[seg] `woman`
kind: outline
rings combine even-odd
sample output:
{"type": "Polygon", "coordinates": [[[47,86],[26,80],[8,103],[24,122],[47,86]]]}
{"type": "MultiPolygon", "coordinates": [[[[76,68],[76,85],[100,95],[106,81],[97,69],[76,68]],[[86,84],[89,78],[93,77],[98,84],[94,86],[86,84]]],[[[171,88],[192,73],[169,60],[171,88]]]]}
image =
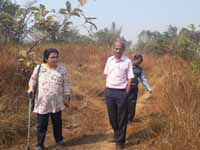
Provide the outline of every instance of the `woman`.
{"type": "Polygon", "coordinates": [[[141,66],[140,65],[143,61],[143,56],[140,54],[136,54],[133,59],[133,69],[134,77],[131,81],[131,89],[130,93],[128,97],[129,105],[128,112],[128,116],[129,122],[132,122],[135,116],[136,107],[138,91],[139,78],[141,82],[145,89],[150,93],[152,93],[152,90],[145,77],[144,72],[141,66]]]}
{"type": "Polygon", "coordinates": [[[58,145],[62,146],[64,145],[62,133],[62,123],[61,114],[62,110],[66,107],[63,105],[67,105],[70,99],[70,93],[69,86],[66,79],[67,78],[67,74],[66,70],[63,66],[59,64],[58,58],[59,58],[59,51],[53,48],[49,48],[44,51],[43,58],[43,63],[40,65],[36,66],[32,74],[29,82],[29,86],[28,93],[30,94],[36,91],[33,89],[37,89],[35,100],[34,108],[33,112],[37,114],[37,134],[38,142],[36,146],[36,150],[44,150],[44,143],[47,129],[48,125],[48,119],[50,115],[52,117],[51,118],[53,126],[53,131],[55,140],[58,145]]]}

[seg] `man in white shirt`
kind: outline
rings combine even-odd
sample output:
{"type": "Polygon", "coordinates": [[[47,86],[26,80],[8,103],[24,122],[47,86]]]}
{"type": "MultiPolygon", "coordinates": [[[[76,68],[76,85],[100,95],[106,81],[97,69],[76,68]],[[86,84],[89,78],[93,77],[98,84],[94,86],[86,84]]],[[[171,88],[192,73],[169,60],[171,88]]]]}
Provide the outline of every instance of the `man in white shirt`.
{"type": "Polygon", "coordinates": [[[125,44],[119,40],[114,43],[114,55],[108,58],[104,71],[104,73],[106,76],[106,87],[105,94],[108,112],[110,123],[114,131],[114,137],[116,145],[116,150],[124,150],[128,120],[128,100],[127,98],[130,91],[131,85],[131,79],[135,77],[134,76],[132,68],[132,63],[130,59],[123,55],[123,54],[125,50],[125,44]]]}

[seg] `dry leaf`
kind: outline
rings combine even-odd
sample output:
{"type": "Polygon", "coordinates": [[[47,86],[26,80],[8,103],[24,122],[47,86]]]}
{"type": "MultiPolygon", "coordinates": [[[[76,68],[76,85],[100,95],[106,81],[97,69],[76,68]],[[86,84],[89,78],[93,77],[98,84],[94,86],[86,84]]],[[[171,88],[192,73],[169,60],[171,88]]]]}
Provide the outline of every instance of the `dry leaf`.
{"type": "Polygon", "coordinates": [[[79,0],[79,1],[82,7],[83,6],[86,4],[87,0],[79,0]]]}

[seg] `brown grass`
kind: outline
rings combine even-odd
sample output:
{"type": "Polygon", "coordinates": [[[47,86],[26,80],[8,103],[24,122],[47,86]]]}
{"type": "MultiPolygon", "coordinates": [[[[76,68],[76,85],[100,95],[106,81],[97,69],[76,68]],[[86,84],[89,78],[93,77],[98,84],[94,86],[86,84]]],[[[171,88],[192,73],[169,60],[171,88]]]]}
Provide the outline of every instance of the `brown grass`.
{"type": "Polygon", "coordinates": [[[164,113],[168,116],[167,122],[167,126],[165,130],[161,136],[158,144],[160,149],[167,150],[199,150],[200,148],[199,138],[200,138],[200,97],[200,85],[199,74],[193,74],[189,64],[179,59],[167,57],[163,59],[163,63],[165,66],[163,72],[163,76],[165,76],[164,82],[161,86],[160,97],[161,95],[160,103],[162,103],[164,113]]]}
{"type": "Polygon", "coordinates": [[[12,144],[15,140],[16,139],[22,135],[24,135],[23,130],[25,123],[24,124],[25,119],[22,114],[25,110],[24,106],[26,102],[25,99],[24,89],[25,89],[27,81],[25,77],[20,74],[17,73],[16,52],[17,48],[18,49],[17,45],[16,47],[8,46],[1,46],[0,75],[0,86],[1,84],[0,93],[0,136],[1,134],[0,141],[0,145],[12,144]]]}
{"type": "MultiPolygon", "coordinates": [[[[149,122],[147,129],[155,135],[155,140],[152,145],[152,140],[146,143],[145,144],[146,149],[179,150],[199,150],[200,148],[199,140],[200,136],[200,100],[199,92],[200,86],[199,74],[192,73],[190,65],[182,60],[168,56],[160,58],[155,58],[145,54],[143,66],[149,80],[150,84],[153,85],[153,94],[150,100],[155,99],[154,109],[149,111],[158,113],[159,111],[161,117],[149,122]]],[[[46,44],[42,44],[33,49],[38,52],[38,56],[41,56],[43,49],[50,47],[54,47],[60,50],[61,54],[61,60],[67,67],[69,75],[69,79],[72,89],[72,96],[75,101],[70,113],[71,117],[79,119],[85,124],[77,132],[81,134],[87,130],[88,127],[93,129],[95,124],[91,117],[88,121],[88,111],[94,112],[94,116],[100,115],[97,113],[102,113],[101,111],[89,110],[83,108],[89,105],[87,100],[98,96],[102,96],[105,84],[103,73],[103,69],[107,58],[111,53],[108,51],[101,48],[97,48],[92,45],[86,45],[46,44]],[[78,111],[84,114],[85,118],[80,118],[73,112],[78,111]]],[[[23,75],[17,71],[16,54],[17,50],[26,48],[29,46],[20,46],[13,45],[9,46],[1,46],[2,56],[0,62],[0,115],[0,145],[7,146],[15,143],[17,138],[26,137],[27,105],[27,99],[25,94],[28,78],[31,74],[25,74],[23,75]]],[[[144,90],[140,90],[140,94],[144,94],[144,90]]],[[[74,120],[75,125],[78,120],[74,120]]],[[[94,118],[96,122],[99,120],[94,118]]],[[[132,56],[132,54],[127,55],[132,56]]],[[[35,122],[33,122],[34,127],[35,122]]]]}
{"type": "MultiPolygon", "coordinates": [[[[0,86],[1,84],[0,92],[0,111],[1,113],[0,118],[0,147],[13,144],[17,141],[18,137],[26,137],[27,127],[27,111],[28,103],[26,93],[27,87],[27,83],[30,76],[30,72],[26,73],[22,72],[18,67],[16,59],[17,58],[16,54],[18,50],[23,49],[28,49],[28,46],[11,45],[13,46],[1,46],[2,50],[2,57],[0,61],[0,86]]],[[[104,88],[103,76],[102,72],[103,66],[101,62],[104,57],[105,54],[99,55],[101,52],[97,50],[94,46],[90,46],[90,45],[82,47],[83,46],[60,44],[45,44],[35,47],[34,50],[38,52],[38,56],[42,56],[42,53],[45,48],[51,47],[55,47],[60,51],[61,55],[61,59],[62,63],[66,64],[68,71],[69,75],[69,79],[72,89],[72,98],[82,102],[77,103],[81,108],[87,105],[87,101],[84,100],[92,95],[101,94],[104,88]]],[[[86,117],[84,122],[91,126],[86,117]]],[[[33,126],[35,126],[35,119],[33,122],[33,126]]],[[[37,58],[41,61],[42,57],[37,58]]]]}

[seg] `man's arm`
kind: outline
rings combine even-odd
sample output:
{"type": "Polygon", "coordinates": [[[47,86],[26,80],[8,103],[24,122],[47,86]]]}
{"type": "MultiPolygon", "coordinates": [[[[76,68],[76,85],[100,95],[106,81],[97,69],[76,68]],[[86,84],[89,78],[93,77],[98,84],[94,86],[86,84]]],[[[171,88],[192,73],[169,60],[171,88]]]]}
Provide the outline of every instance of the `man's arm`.
{"type": "Polygon", "coordinates": [[[104,70],[104,75],[107,76],[108,74],[108,70],[109,62],[109,58],[106,62],[104,70]]]}
{"type": "Polygon", "coordinates": [[[140,76],[140,80],[143,85],[145,89],[151,93],[152,91],[152,90],[149,84],[148,83],[144,73],[143,71],[140,76]]]}
{"type": "Polygon", "coordinates": [[[128,67],[127,76],[128,76],[128,80],[127,89],[126,90],[127,94],[129,94],[131,89],[131,79],[134,78],[134,72],[133,74],[132,64],[130,60],[128,67]]]}

